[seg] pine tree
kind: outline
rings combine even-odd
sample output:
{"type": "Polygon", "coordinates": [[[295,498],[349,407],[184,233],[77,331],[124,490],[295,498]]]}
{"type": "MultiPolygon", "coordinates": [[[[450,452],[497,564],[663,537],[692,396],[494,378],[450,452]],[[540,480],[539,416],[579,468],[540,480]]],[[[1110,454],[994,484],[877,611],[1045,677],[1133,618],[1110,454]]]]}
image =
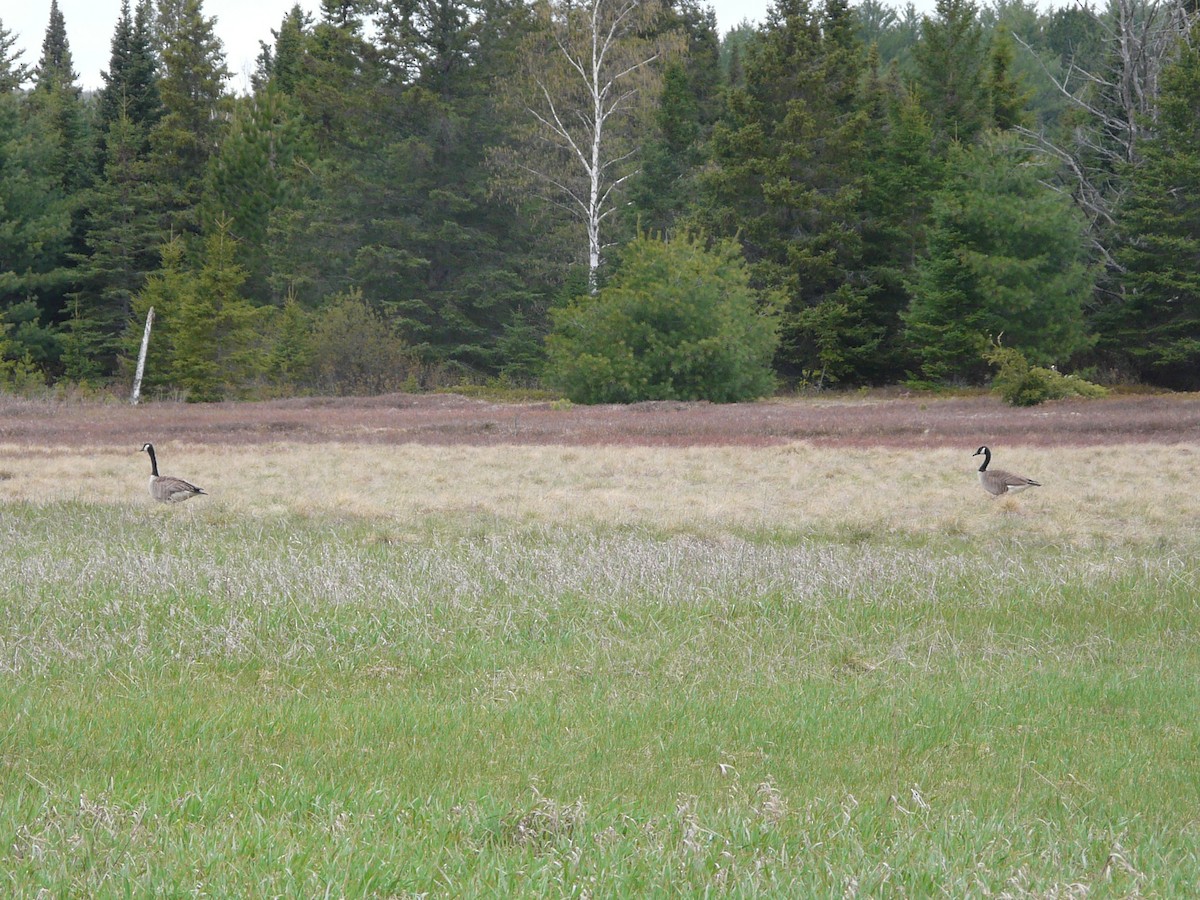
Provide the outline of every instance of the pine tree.
{"type": "Polygon", "coordinates": [[[265,249],[272,215],[285,199],[298,165],[310,153],[294,102],[269,81],[253,95],[236,101],[231,122],[218,150],[210,159],[201,204],[201,218],[206,224],[228,219],[231,234],[236,238],[238,262],[248,273],[247,293],[261,304],[275,299],[268,284],[269,262],[265,249]]]}
{"type": "Polygon", "coordinates": [[[261,90],[269,83],[285,95],[292,95],[303,75],[307,39],[311,31],[313,20],[297,2],[286,14],[278,30],[271,30],[275,41],[272,47],[260,41],[261,51],[258,58],[258,66],[252,80],[255,91],[261,90]]]}
{"type": "Polygon", "coordinates": [[[214,20],[203,14],[202,0],[159,0],[158,37],[163,74],[158,86],[165,113],[150,132],[151,157],[155,183],[159,192],[157,203],[166,227],[173,233],[196,233],[200,226],[197,209],[210,156],[218,145],[227,106],[224,84],[230,75],[225,65],[222,45],[214,30],[214,20]]]}
{"type": "Polygon", "coordinates": [[[787,299],[782,322],[783,339],[777,363],[791,376],[826,381],[858,377],[861,367],[875,355],[882,332],[871,321],[858,222],[863,173],[858,166],[865,123],[860,95],[863,59],[850,12],[842,0],[830,0],[817,12],[804,0],[783,0],[773,8],[758,39],[749,44],[744,60],[745,88],[730,90],[727,115],[715,127],[711,144],[712,166],[702,179],[702,200],[695,219],[707,232],[719,236],[739,235],[759,286],[782,291],[787,299]]]}
{"type": "Polygon", "coordinates": [[[921,362],[921,375],[931,381],[981,381],[988,371],[981,355],[995,340],[1016,349],[1037,365],[1064,364],[1091,343],[1084,326],[1083,306],[1091,294],[1095,273],[1087,264],[1082,221],[1066,196],[1044,188],[1038,166],[1009,138],[996,136],[972,148],[952,147],[946,184],[935,199],[928,255],[919,262],[911,288],[914,297],[906,318],[909,340],[921,362]]]}
{"type": "Polygon", "coordinates": [[[75,196],[90,183],[92,173],[87,148],[90,137],[86,115],[82,103],[82,90],[76,83],[77,74],[73,69],[73,59],[67,37],[65,21],[56,0],[51,1],[50,20],[43,42],[42,55],[34,72],[34,90],[30,99],[29,114],[39,121],[39,126],[47,129],[56,147],[55,171],[67,196],[75,196]]]}
{"type": "Polygon", "coordinates": [[[944,146],[951,142],[971,143],[981,135],[991,119],[985,64],[984,36],[974,0],[937,0],[935,16],[923,19],[921,37],[915,51],[920,96],[940,145],[944,146]]]}
{"type": "Polygon", "coordinates": [[[914,366],[902,337],[902,315],[910,303],[909,283],[918,260],[925,256],[932,201],[940,184],[942,165],[934,150],[934,137],[928,118],[912,90],[901,83],[894,65],[883,76],[878,72],[879,58],[872,52],[868,64],[870,74],[864,91],[868,123],[863,142],[865,172],[861,198],[863,261],[871,288],[869,317],[883,333],[877,353],[861,367],[862,378],[874,383],[892,383],[914,366]]]}
{"type": "Polygon", "coordinates": [[[173,383],[186,391],[189,402],[201,402],[243,396],[256,378],[264,373],[260,332],[264,318],[263,311],[255,309],[240,292],[246,274],[237,264],[228,221],[216,222],[205,240],[201,269],[187,280],[186,287],[176,298],[166,298],[171,330],[173,357],[170,370],[173,383]]]}
{"type": "Polygon", "coordinates": [[[109,125],[107,132],[106,158],[102,174],[91,194],[85,239],[86,251],[75,257],[80,288],[71,297],[71,317],[66,338],[70,357],[66,374],[73,378],[96,378],[115,374],[124,348],[123,340],[132,312],[132,302],[158,264],[160,248],[166,237],[159,225],[154,208],[154,191],[145,154],[145,129],[125,115],[109,125]]]}
{"type": "Polygon", "coordinates": [[[1154,383],[1182,390],[1200,390],[1200,195],[1200,24],[1194,25],[1189,40],[1180,41],[1178,58],[1161,73],[1159,111],[1156,131],[1138,143],[1141,162],[1128,170],[1129,195],[1122,208],[1118,220],[1123,241],[1116,257],[1122,266],[1123,297],[1096,320],[1102,332],[1101,346],[1132,361],[1138,375],[1154,383]]]}
{"type": "Polygon", "coordinates": [[[989,107],[991,111],[991,126],[1001,131],[1010,130],[1019,126],[1027,125],[1030,119],[1028,104],[1033,92],[1026,88],[1021,77],[1012,73],[1015,54],[1012,38],[1007,30],[998,27],[993,36],[989,54],[989,69],[986,83],[989,107]]]}
{"type": "Polygon", "coordinates": [[[74,286],[74,274],[69,263],[69,254],[81,252],[83,245],[85,193],[92,181],[94,172],[90,132],[66,31],[65,21],[56,0],[52,0],[49,21],[43,42],[41,56],[34,72],[34,86],[23,109],[29,128],[40,136],[49,152],[48,171],[53,189],[47,194],[48,206],[53,207],[61,201],[70,217],[65,241],[58,245],[52,256],[44,254],[46,264],[37,291],[29,295],[40,311],[40,323],[45,326],[56,326],[66,317],[67,296],[74,286]]]}
{"type": "Polygon", "coordinates": [[[0,20],[0,96],[12,97],[28,78],[30,69],[19,61],[23,51],[19,49],[13,50],[19,38],[6,28],[0,20]]]}
{"type": "Polygon", "coordinates": [[[102,165],[104,160],[106,132],[121,119],[141,128],[145,136],[163,113],[157,82],[157,58],[154,48],[152,29],[153,11],[150,0],[139,0],[135,12],[131,15],[129,0],[123,0],[121,13],[113,35],[108,69],[101,73],[104,84],[99,93],[97,105],[97,130],[101,139],[99,143],[102,165]]]}
{"type": "Polygon", "coordinates": [[[71,239],[71,205],[62,186],[59,147],[40,115],[26,114],[21,86],[29,76],[29,68],[19,63],[20,52],[13,52],[14,37],[0,25],[0,332],[8,330],[4,353],[14,359],[22,359],[26,354],[40,355],[53,366],[57,355],[52,328],[54,315],[61,311],[61,293],[66,283],[65,256],[71,239]],[[18,321],[25,323],[24,328],[7,328],[18,321]]]}
{"type": "Polygon", "coordinates": [[[630,200],[637,227],[651,234],[666,235],[672,231],[675,222],[689,201],[694,186],[691,178],[699,161],[699,142],[700,135],[699,106],[682,63],[672,63],[666,67],[656,120],[658,135],[648,142],[644,151],[641,172],[630,188],[630,200]]]}
{"type": "Polygon", "coordinates": [[[151,30],[153,12],[149,0],[140,0],[133,16],[126,1],[112,37],[109,69],[101,74],[105,83],[98,96],[97,143],[100,171],[87,197],[82,250],[73,254],[78,288],[71,294],[64,355],[67,378],[92,379],[115,375],[122,354],[124,335],[130,319],[132,299],[144,286],[147,275],[155,268],[165,234],[158,221],[157,200],[149,164],[149,133],[162,114],[157,85],[151,30]]]}

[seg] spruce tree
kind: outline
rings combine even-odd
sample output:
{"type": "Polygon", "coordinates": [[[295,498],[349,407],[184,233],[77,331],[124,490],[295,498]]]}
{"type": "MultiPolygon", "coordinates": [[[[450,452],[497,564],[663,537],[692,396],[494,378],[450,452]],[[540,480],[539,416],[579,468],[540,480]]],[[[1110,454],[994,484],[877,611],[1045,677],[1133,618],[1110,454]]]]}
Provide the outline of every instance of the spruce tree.
{"type": "Polygon", "coordinates": [[[914,365],[902,338],[902,315],[910,303],[909,284],[917,263],[926,253],[930,212],[943,170],[939,156],[934,153],[933,130],[913,91],[901,82],[894,66],[880,74],[878,56],[872,53],[868,63],[870,71],[865,90],[868,125],[863,140],[864,177],[861,194],[863,261],[871,288],[869,317],[883,333],[877,352],[861,366],[862,377],[873,383],[893,383],[914,365]]]}
{"type": "Polygon", "coordinates": [[[157,267],[161,246],[166,237],[159,225],[154,207],[155,193],[145,155],[145,128],[124,115],[109,125],[106,134],[106,157],[103,170],[90,196],[84,252],[75,257],[80,288],[71,297],[71,316],[66,337],[69,351],[68,378],[95,378],[115,374],[123,349],[123,338],[130,322],[132,298],[144,288],[148,275],[157,267]]]}
{"type": "Polygon", "coordinates": [[[83,250],[85,194],[93,179],[94,170],[88,117],[82,101],[82,90],[77,84],[64,18],[56,0],[52,0],[49,21],[43,41],[41,56],[33,74],[34,86],[23,109],[31,128],[41,136],[50,152],[49,171],[54,189],[46,196],[51,207],[61,199],[69,214],[68,234],[65,242],[58,247],[52,264],[43,274],[38,291],[32,295],[41,313],[41,322],[46,325],[61,323],[66,314],[67,296],[73,287],[74,277],[68,257],[83,250]]]}
{"type": "Polygon", "coordinates": [[[204,241],[199,271],[189,272],[180,266],[180,249],[170,249],[164,256],[164,275],[152,279],[142,298],[142,306],[156,300],[161,303],[169,337],[171,355],[169,368],[171,383],[186,392],[189,402],[212,401],[243,396],[265,369],[262,352],[265,348],[260,335],[264,322],[264,312],[253,307],[240,291],[246,274],[236,263],[233,241],[226,221],[216,222],[204,241]]]}
{"type": "Polygon", "coordinates": [[[128,0],[123,0],[121,13],[112,38],[109,66],[101,74],[104,84],[99,93],[97,104],[97,130],[99,134],[102,163],[107,131],[122,118],[136,126],[140,126],[145,136],[163,113],[157,80],[157,60],[152,32],[153,12],[150,0],[140,0],[132,16],[128,0]]]}
{"type": "Polygon", "coordinates": [[[1127,169],[1128,197],[1120,209],[1118,222],[1123,239],[1116,257],[1122,267],[1120,299],[1097,317],[1096,325],[1102,331],[1101,346],[1113,354],[1130,359],[1138,376],[1162,386],[1187,390],[1200,390],[1200,203],[1200,24],[1193,27],[1189,40],[1181,41],[1177,58],[1161,74],[1157,129],[1139,143],[1140,163],[1127,169]]]}
{"type": "Polygon", "coordinates": [[[857,378],[876,352],[883,333],[871,319],[859,228],[862,173],[859,163],[865,119],[860,93],[864,62],[852,17],[844,1],[830,0],[818,11],[805,0],[783,0],[773,8],[758,38],[749,44],[743,61],[745,87],[730,90],[727,113],[714,129],[711,145],[712,165],[702,178],[702,197],[695,221],[715,236],[740,236],[758,286],[782,291],[786,298],[778,363],[791,377],[828,381],[857,378]]]}
{"type": "Polygon", "coordinates": [[[1088,264],[1082,221],[1068,198],[1043,186],[1041,169],[1010,137],[995,136],[973,148],[953,147],[946,182],[935,198],[927,255],[919,262],[911,286],[913,300],[905,318],[909,340],[919,360],[922,378],[935,382],[981,382],[988,372],[982,355],[995,340],[1020,351],[1035,365],[1065,364],[1091,343],[1084,326],[1083,305],[1090,298],[1095,274],[1088,264]]]}
{"type": "Polygon", "coordinates": [[[273,296],[269,284],[269,260],[265,250],[272,215],[285,199],[297,168],[310,152],[294,102],[270,81],[251,96],[236,100],[230,125],[217,152],[210,158],[200,209],[201,218],[206,224],[228,219],[230,232],[236,239],[238,263],[247,271],[246,293],[259,304],[283,299],[273,296]]]}
{"type": "Polygon", "coordinates": [[[923,20],[920,41],[914,50],[920,96],[940,146],[944,147],[952,142],[971,143],[981,135],[991,120],[988,91],[984,37],[974,0],[937,0],[935,14],[923,20]]]}
{"type": "Polygon", "coordinates": [[[226,67],[222,45],[214,30],[214,20],[204,15],[201,0],[160,0],[157,32],[163,73],[158,86],[165,113],[150,132],[153,179],[159,193],[157,202],[165,227],[173,233],[195,233],[200,229],[198,206],[210,157],[219,143],[228,103],[223,87],[230,74],[226,67]]]}

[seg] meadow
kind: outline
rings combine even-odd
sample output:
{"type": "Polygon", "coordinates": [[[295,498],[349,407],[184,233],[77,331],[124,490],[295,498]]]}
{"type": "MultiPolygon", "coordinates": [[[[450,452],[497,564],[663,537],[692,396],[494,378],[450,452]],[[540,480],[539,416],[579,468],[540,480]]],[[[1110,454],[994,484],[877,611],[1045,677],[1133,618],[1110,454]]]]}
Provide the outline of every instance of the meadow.
{"type": "Polygon", "coordinates": [[[1200,510],[1194,436],[1138,425],[1141,441],[1061,436],[1102,406],[1065,405],[1034,415],[981,402],[948,418],[987,421],[996,461],[1045,484],[1013,498],[989,499],[975,480],[974,440],[896,436],[842,409],[846,440],[797,438],[825,405],[766,406],[762,429],[670,428],[630,440],[638,412],[588,411],[617,421],[608,440],[513,439],[518,421],[553,421],[556,409],[469,408],[484,425],[439,431],[472,439],[397,438],[389,409],[365,406],[375,425],[277,405],[253,414],[288,427],[199,427],[236,409],[146,410],[139,428],[124,409],[55,407],[39,420],[0,410],[0,895],[10,896],[401,897],[436,896],[1188,897],[1200,894],[1200,510]],[[141,439],[156,440],[162,471],[192,479],[211,493],[179,507],[152,502],[141,439]]]}

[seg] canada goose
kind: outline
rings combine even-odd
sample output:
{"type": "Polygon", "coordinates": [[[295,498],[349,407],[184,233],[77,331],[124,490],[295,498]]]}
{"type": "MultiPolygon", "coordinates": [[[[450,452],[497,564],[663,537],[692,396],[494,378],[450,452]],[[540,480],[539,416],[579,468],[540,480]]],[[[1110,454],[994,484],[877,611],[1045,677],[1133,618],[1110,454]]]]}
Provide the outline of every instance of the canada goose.
{"type": "Polygon", "coordinates": [[[154,447],[151,443],[145,443],[140,451],[149,453],[152,469],[152,473],[149,480],[149,490],[152,497],[161,502],[180,502],[185,501],[193,496],[207,494],[204,490],[188,482],[176,477],[159,475],[154,447]]]}
{"type": "Polygon", "coordinates": [[[980,482],[983,488],[991,494],[997,496],[1007,493],[1020,491],[1030,487],[1040,487],[1040,483],[1031,479],[999,469],[987,470],[991,459],[991,450],[986,446],[981,446],[972,456],[984,455],[984,460],[978,470],[980,482]]]}

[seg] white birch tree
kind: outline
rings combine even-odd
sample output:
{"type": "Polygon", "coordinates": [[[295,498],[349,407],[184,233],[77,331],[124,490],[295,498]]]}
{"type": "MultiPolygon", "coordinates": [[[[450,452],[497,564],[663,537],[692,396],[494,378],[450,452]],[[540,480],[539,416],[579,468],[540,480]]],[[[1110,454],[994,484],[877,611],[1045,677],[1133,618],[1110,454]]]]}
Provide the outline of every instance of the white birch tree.
{"type": "Polygon", "coordinates": [[[521,122],[511,142],[494,154],[501,191],[520,197],[531,191],[581,223],[586,234],[589,289],[594,293],[606,246],[602,230],[617,210],[625,183],[636,174],[642,136],[649,134],[648,116],[657,97],[662,63],[683,48],[682,35],[655,31],[661,12],[660,0],[542,0],[536,8],[540,23],[523,51],[524,78],[507,88],[509,102],[519,108],[521,122]]]}

